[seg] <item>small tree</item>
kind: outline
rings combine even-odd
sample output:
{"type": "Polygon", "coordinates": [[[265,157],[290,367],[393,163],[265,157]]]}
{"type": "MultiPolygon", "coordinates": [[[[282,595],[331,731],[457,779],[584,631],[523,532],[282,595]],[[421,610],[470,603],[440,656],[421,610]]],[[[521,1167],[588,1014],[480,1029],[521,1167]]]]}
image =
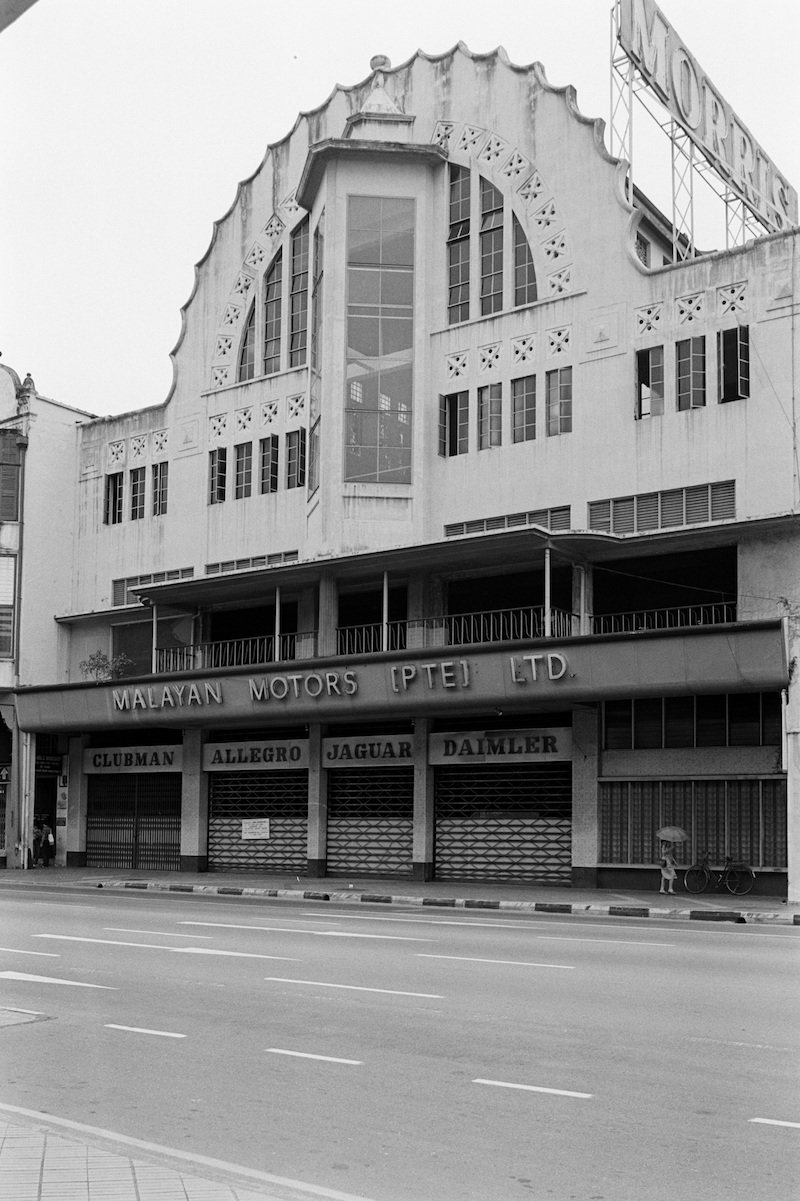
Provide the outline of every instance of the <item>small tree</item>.
{"type": "Polygon", "coordinates": [[[99,650],[78,665],[87,680],[92,680],[97,683],[119,678],[125,675],[129,667],[133,666],[133,662],[124,652],[112,657],[99,650]]]}

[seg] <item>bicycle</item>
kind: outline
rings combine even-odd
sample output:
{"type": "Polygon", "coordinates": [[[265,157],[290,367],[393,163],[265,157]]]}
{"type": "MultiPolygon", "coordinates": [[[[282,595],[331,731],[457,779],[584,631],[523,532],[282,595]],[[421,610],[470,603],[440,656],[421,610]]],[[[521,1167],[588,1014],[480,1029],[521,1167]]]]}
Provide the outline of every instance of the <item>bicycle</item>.
{"type": "Polygon", "coordinates": [[[699,862],[691,865],[686,871],[684,877],[684,887],[688,893],[701,893],[713,885],[719,891],[724,885],[732,895],[745,895],[751,891],[755,883],[755,875],[749,865],[741,862],[734,863],[731,856],[726,856],[724,866],[720,869],[708,867],[709,853],[706,851],[699,862]]]}

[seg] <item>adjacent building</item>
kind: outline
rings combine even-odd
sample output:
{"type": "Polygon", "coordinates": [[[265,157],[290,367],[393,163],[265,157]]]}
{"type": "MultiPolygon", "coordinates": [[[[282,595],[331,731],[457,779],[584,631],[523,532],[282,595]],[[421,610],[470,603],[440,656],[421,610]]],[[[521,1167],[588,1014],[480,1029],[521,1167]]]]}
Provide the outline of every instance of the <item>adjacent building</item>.
{"type": "MultiPolygon", "coordinates": [[[[2,466],[27,462],[25,513],[43,513],[28,580],[11,599],[10,647],[20,647],[2,711],[16,742],[6,839],[9,867],[44,758],[58,769],[50,807],[63,863],[140,869],[243,870],[650,887],[660,825],[679,824],[691,835],[683,853],[748,860],[765,892],[800,890],[797,735],[798,467],[794,394],[799,345],[795,229],[673,264],[671,227],[604,148],[603,125],[580,114],[573,89],[551,87],[539,66],[514,66],[502,50],[477,57],[461,45],[441,57],[420,53],[397,69],[378,57],[363,84],[338,88],[269,152],[217,226],[186,306],[166,403],[113,418],[92,418],[36,399],[24,417],[16,391],[1,398],[2,466]],[[37,455],[52,473],[33,478],[37,455]]],[[[3,555],[19,553],[23,524],[8,516],[0,527],[3,555]]]]}

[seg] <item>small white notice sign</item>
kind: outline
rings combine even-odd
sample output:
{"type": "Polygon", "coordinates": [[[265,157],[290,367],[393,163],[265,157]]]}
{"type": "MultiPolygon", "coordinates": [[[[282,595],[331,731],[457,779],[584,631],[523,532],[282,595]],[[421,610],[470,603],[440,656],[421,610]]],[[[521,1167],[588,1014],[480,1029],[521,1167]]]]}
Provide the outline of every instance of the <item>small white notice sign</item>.
{"type": "Polygon", "coordinates": [[[241,822],[242,829],[241,836],[242,840],[268,840],[270,837],[270,819],[246,819],[241,822]]]}

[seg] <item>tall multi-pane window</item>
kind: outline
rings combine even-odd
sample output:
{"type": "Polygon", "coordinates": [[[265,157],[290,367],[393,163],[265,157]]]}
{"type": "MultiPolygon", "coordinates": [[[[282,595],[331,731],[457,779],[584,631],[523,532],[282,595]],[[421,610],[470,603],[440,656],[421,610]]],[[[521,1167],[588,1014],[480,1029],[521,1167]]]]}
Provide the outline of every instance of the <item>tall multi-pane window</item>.
{"type": "Polygon", "coordinates": [[[260,440],[260,492],[264,494],[273,493],[278,490],[279,478],[279,439],[277,435],[271,435],[260,440]]]}
{"type": "Polygon", "coordinates": [[[238,444],[234,447],[235,463],[234,494],[236,499],[248,498],[251,494],[252,488],[252,442],[238,444]]]}
{"type": "Polygon", "coordinates": [[[555,436],[571,432],[572,428],[572,367],[565,367],[546,373],[546,408],[547,436],[555,436]]]}
{"type": "Polygon", "coordinates": [[[636,368],[637,372],[636,419],[662,415],[664,406],[664,346],[655,346],[638,351],[636,357],[636,368]]]}
{"type": "Polygon", "coordinates": [[[469,392],[464,391],[439,397],[439,454],[446,457],[467,453],[469,445],[469,392]]]}
{"type": "Polygon", "coordinates": [[[0,656],[6,657],[13,656],[14,612],[16,556],[5,554],[0,556],[0,656]]]}
{"type": "Polygon", "coordinates": [[[281,327],[282,252],[278,253],[266,275],[264,289],[264,371],[266,375],[274,374],[280,371],[281,327]]]}
{"type": "Polygon", "coordinates": [[[319,486],[320,445],[321,441],[321,352],[323,320],[324,227],[324,209],[314,230],[313,250],[311,316],[310,385],[310,418],[308,468],[308,487],[309,495],[313,494],[319,486]]]}
{"type": "Polygon", "coordinates": [[[348,197],[348,243],[347,350],[345,408],[345,480],[350,482],[411,483],[411,456],[413,351],[415,206],[413,199],[367,196],[348,197]]]}
{"type": "Polygon", "coordinates": [[[226,498],[227,448],[219,448],[210,452],[209,459],[209,504],[216,504],[224,502],[226,498]]]}
{"type": "Polygon", "coordinates": [[[18,442],[21,433],[15,429],[0,430],[0,521],[19,521],[19,505],[21,462],[21,451],[18,442]]]}
{"type": "Polygon", "coordinates": [[[470,188],[471,174],[469,169],[451,164],[449,182],[448,272],[448,323],[451,324],[469,319],[470,259],[470,188]]]}
{"type": "Polygon", "coordinates": [[[706,341],[704,336],[697,336],[678,342],[676,351],[677,361],[677,406],[680,411],[706,406],[706,341]]]}
{"type": "Polygon", "coordinates": [[[511,381],[512,395],[512,426],[514,443],[535,439],[536,395],[536,376],[525,376],[511,381]]]}
{"type": "Polygon", "coordinates": [[[501,310],[503,306],[503,196],[486,178],[480,177],[480,241],[481,281],[480,294],[482,315],[487,315],[501,310]]]}
{"type": "Polygon", "coordinates": [[[717,336],[718,364],[718,401],[723,403],[749,397],[750,387],[749,326],[737,326],[736,328],[719,332],[717,336]]]}
{"type": "Polygon", "coordinates": [[[119,524],[123,518],[123,472],[106,474],[105,487],[104,524],[119,524]]]}
{"type": "Polygon", "coordinates": [[[168,462],[161,462],[153,465],[152,472],[153,498],[153,516],[166,515],[168,500],[168,462]]]}
{"type": "Polygon", "coordinates": [[[286,454],[287,488],[296,488],[301,487],[305,484],[306,472],[306,430],[303,428],[286,434],[286,454]]]}
{"type": "Polygon", "coordinates": [[[306,217],[292,234],[291,241],[290,316],[289,366],[293,367],[305,364],[307,352],[308,320],[309,227],[309,221],[306,217]]]}
{"type": "Polygon", "coordinates": [[[499,382],[478,389],[477,400],[477,420],[478,450],[502,445],[502,386],[499,382]]]}
{"type": "Polygon", "coordinates": [[[512,215],[514,262],[514,305],[517,307],[531,303],[537,300],[537,286],[533,260],[529,244],[521,225],[516,215],[512,215]]]}
{"type": "Polygon", "coordinates": [[[130,470],[130,520],[144,519],[145,513],[146,469],[143,467],[130,470]]]}
{"type": "Polygon", "coordinates": [[[251,307],[241,344],[239,361],[238,380],[243,381],[253,379],[255,372],[256,311],[254,303],[251,307]]]}

